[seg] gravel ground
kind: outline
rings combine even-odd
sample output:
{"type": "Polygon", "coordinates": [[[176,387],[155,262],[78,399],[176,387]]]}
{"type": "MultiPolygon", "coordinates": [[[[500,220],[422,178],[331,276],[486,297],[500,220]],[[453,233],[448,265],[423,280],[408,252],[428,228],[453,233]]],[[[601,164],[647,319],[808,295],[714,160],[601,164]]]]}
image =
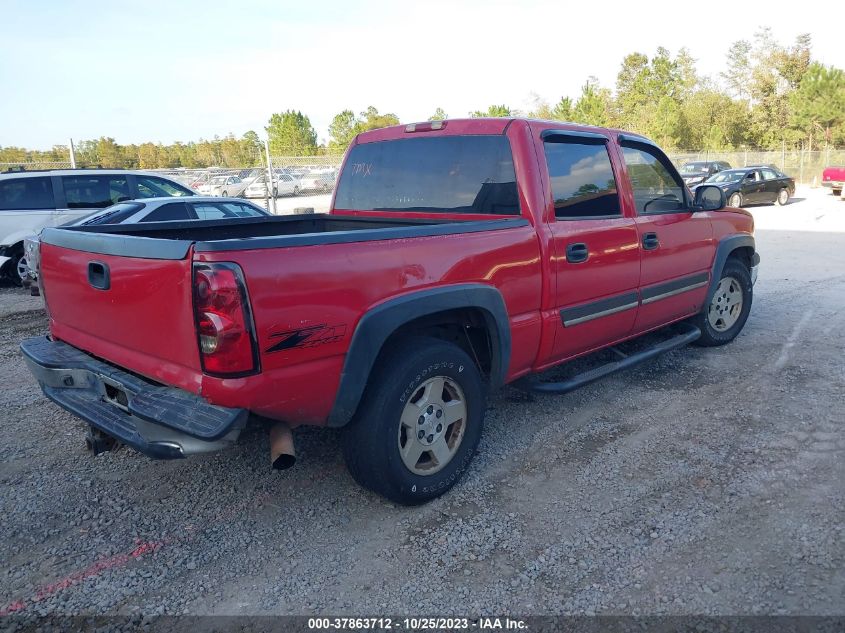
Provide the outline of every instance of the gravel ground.
{"type": "Polygon", "coordinates": [[[267,437],[255,430],[230,452],[183,461],[156,463],[126,448],[92,458],[84,451],[83,423],[44,399],[16,351],[19,340],[46,330],[39,302],[12,288],[0,289],[0,483],[0,613],[38,614],[520,614],[845,614],[845,460],[845,232],[845,202],[808,188],[786,209],[754,208],[762,263],[753,310],[743,334],[731,345],[715,349],[687,348],[565,396],[528,396],[508,387],[492,397],[480,450],[467,476],[450,494],[421,508],[399,508],[357,487],[346,472],[333,430],[297,430],[298,466],[282,473],[270,471],[267,437]]]}

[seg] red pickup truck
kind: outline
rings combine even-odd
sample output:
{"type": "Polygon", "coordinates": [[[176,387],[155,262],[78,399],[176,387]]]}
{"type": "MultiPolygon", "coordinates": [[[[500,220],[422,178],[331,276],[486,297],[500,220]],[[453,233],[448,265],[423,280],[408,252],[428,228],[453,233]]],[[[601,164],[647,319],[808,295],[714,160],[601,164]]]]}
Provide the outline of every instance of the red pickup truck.
{"type": "Polygon", "coordinates": [[[50,335],[23,341],[21,349],[47,397],[91,424],[90,444],[113,438],[155,458],[175,458],[230,446],[250,418],[271,426],[270,441],[275,467],[289,466],[293,458],[290,428],[301,424],[343,427],[342,448],[351,473],[360,484],[403,504],[421,503],[446,491],[461,477],[478,445],[488,392],[508,382],[539,392],[560,393],[689,342],[717,346],[737,337],[749,314],[758,263],[751,215],[740,209],[726,209],[722,190],[704,185],[692,195],[666,155],[647,138],[621,131],[524,119],[472,119],[397,126],[359,134],[346,154],[329,214],[47,229],[42,233],[39,277],[49,314],[50,335]],[[655,330],[658,342],[560,382],[539,382],[537,372],[655,330]]]}
{"type": "Polygon", "coordinates": [[[823,186],[831,189],[833,194],[837,196],[843,193],[843,187],[845,187],[845,166],[831,166],[823,169],[822,182],[823,186]]]}

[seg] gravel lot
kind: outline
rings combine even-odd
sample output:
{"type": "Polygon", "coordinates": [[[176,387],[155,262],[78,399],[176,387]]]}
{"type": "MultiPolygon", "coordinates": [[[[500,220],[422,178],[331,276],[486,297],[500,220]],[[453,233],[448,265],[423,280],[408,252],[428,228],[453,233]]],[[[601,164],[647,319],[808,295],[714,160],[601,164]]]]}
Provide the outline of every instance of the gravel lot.
{"type": "Polygon", "coordinates": [[[845,203],[819,190],[801,189],[789,207],[755,207],[762,262],[753,311],[743,334],[730,346],[714,349],[687,348],[565,396],[528,396],[508,387],[492,398],[480,451],[464,481],[445,497],[419,508],[397,507],[357,487],[344,469],[335,431],[297,430],[298,466],[282,473],[270,470],[267,437],[253,431],[231,452],[178,462],[155,462],[126,449],[91,458],[84,449],[82,422],[45,400],[16,349],[20,340],[46,330],[39,301],[12,287],[0,290],[0,482],[0,613],[39,614],[425,614],[845,614],[845,430],[845,203]]]}

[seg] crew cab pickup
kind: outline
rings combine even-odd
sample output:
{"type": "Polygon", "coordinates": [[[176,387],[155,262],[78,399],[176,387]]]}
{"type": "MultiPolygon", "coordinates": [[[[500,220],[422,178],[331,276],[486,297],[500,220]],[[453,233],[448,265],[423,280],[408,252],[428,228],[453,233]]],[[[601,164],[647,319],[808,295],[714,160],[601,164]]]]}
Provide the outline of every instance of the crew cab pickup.
{"type": "Polygon", "coordinates": [[[177,458],[230,446],[250,419],[270,426],[271,458],[277,468],[293,463],[290,428],[300,425],[343,427],[341,448],[353,477],[364,486],[403,504],[421,503],[447,491],[465,471],[479,442],[488,392],[509,382],[537,392],[561,393],[687,342],[718,346],[735,338],[748,319],[758,262],[750,213],[725,207],[724,191],[701,185],[693,196],[666,155],[649,139],[622,131],[524,119],[472,119],[393,126],[360,134],[347,151],[328,215],[50,228],[42,233],[39,279],[49,315],[50,335],[23,341],[21,350],[47,396],[89,423],[93,447],[113,438],[155,458],[177,458]],[[657,342],[559,382],[545,382],[537,375],[551,367],[651,332],[657,342]]]}
{"type": "Polygon", "coordinates": [[[831,189],[834,195],[841,195],[845,186],[845,166],[829,166],[823,170],[822,179],[822,184],[823,186],[831,189]]]}

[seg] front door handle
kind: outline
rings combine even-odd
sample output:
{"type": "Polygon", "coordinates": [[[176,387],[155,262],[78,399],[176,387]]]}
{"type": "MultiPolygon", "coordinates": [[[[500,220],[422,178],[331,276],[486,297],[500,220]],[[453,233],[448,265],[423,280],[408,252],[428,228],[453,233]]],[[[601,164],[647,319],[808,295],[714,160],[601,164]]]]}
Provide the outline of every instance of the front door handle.
{"type": "Polygon", "coordinates": [[[653,232],[645,233],[642,238],[642,245],[644,250],[653,250],[659,248],[659,240],[657,234],[653,232]]]}
{"type": "Polygon", "coordinates": [[[566,246],[566,258],[569,263],[580,263],[588,260],[589,255],[588,246],[584,243],[573,243],[566,246]]]}

